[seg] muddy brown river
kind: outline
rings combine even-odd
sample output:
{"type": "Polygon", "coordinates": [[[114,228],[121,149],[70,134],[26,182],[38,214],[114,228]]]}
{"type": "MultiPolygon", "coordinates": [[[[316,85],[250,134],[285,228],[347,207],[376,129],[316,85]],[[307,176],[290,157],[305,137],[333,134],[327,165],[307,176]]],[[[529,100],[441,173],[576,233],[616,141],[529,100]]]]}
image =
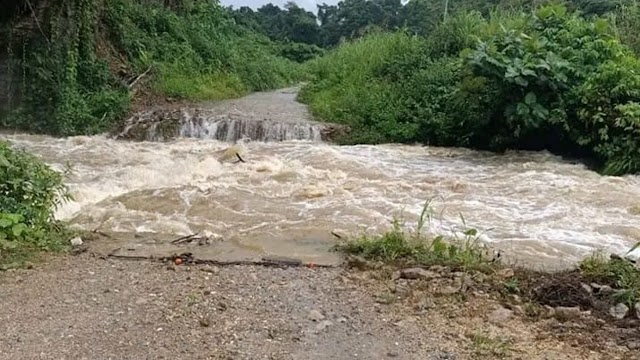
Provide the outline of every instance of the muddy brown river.
{"type": "MultiPolygon", "coordinates": [[[[57,210],[57,216],[85,229],[125,233],[162,234],[167,239],[195,233],[214,235],[221,244],[219,252],[281,255],[320,260],[333,257],[327,250],[335,241],[330,231],[346,234],[374,233],[385,230],[394,216],[400,216],[413,227],[425,202],[432,198],[433,217],[428,229],[435,233],[458,233],[464,229],[460,214],[464,216],[465,224],[483,233],[482,240],[524,263],[536,266],[564,266],[597,249],[602,249],[622,254],[640,239],[640,178],[636,176],[603,177],[581,165],[543,152],[515,152],[499,155],[462,149],[404,145],[338,146],[320,142],[314,131],[307,140],[263,141],[255,139],[239,143],[245,163],[220,162],[219,158],[232,144],[200,132],[198,137],[183,137],[167,142],[133,142],[109,139],[105,136],[59,138],[19,134],[0,135],[15,145],[33,152],[58,170],[68,163],[74,169],[67,181],[75,200],[57,210]]],[[[295,91],[279,91],[260,94],[209,106],[214,112],[235,114],[235,121],[272,121],[268,126],[274,131],[287,131],[287,123],[304,123],[309,117],[304,106],[295,103],[295,91]]]]}

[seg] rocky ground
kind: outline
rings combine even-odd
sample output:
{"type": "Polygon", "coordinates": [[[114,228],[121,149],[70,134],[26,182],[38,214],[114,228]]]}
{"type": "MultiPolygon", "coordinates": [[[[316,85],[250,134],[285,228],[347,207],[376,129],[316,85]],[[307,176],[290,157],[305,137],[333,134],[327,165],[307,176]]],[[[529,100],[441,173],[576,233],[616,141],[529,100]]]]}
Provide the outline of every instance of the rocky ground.
{"type": "Polygon", "coordinates": [[[507,309],[483,291],[456,292],[456,279],[448,286],[439,279],[391,279],[383,272],[336,268],[281,268],[250,266],[167,265],[160,262],[102,259],[86,253],[78,256],[67,255],[51,258],[33,268],[0,273],[0,359],[152,359],[175,358],[210,359],[487,359],[640,359],[633,343],[616,335],[616,330],[601,322],[594,326],[581,320],[561,322],[553,318],[532,321],[515,309],[507,309]]]}

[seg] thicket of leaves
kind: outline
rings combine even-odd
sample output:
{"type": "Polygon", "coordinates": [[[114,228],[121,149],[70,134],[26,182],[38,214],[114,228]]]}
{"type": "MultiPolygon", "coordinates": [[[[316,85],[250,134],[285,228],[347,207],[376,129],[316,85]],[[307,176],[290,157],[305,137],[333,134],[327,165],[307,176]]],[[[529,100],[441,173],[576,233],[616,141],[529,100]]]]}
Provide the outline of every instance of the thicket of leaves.
{"type": "Polygon", "coordinates": [[[620,43],[613,28],[603,19],[586,19],[557,5],[541,7],[530,13],[496,13],[487,21],[477,13],[461,13],[442,24],[428,37],[414,37],[402,33],[374,35],[344,46],[309,65],[315,80],[301,93],[301,99],[310,103],[312,111],[321,118],[350,124],[354,130],[347,142],[420,142],[437,145],[462,146],[499,151],[507,149],[548,149],[560,154],[586,156],[596,161],[603,173],[615,175],[640,172],[640,62],[630,49],[620,43]]]}
{"type": "MultiPolygon", "coordinates": [[[[50,0],[34,15],[27,7],[1,25],[10,31],[3,32],[0,53],[6,51],[9,59],[9,78],[19,80],[8,82],[15,87],[8,90],[12,97],[9,116],[0,120],[0,124],[29,131],[59,135],[93,134],[108,130],[124,115],[131,103],[131,85],[140,75],[145,74],[144,80],[150,80],[152,90],[160,94],[193,100],[218,99],[237,96],[250,91],[270,89],[287,85],[299,76],[296,65],[279,54],[281,49],[263,35],[259,35],[235,23],[228,11],[215,2],[204,0],[149,1],[127,0],[102,1],[94,0],[50,0]],[[25,23],[30,24],[31,31],[23,31],[25,23]]],[[[304,50],[289,49],[292,56],[307,57],[304,50]]]]}
{"type": "Polygon", "coordinates": [[[53,170],[38,159],[25,152],[11,148],[8,144],[0,141],[0,262],[4,262],[13,253],[22,251],[26,249],[51,250],[62,246],[64,229],[53,219],[54,212],[61,202],[69,198],[67,189],[63,184],[63,178],[61,174],[53,170]]]}

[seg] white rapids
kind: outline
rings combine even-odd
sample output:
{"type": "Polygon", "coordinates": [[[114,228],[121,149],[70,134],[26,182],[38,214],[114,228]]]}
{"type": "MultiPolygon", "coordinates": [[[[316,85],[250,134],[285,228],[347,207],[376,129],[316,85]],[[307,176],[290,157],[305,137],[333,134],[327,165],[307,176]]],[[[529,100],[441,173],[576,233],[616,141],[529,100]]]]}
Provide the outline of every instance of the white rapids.
{"type": "Polygon", "coordinates": [[[6,134],[0,137],[39,156],[59,171],[70,163],[73,172],[67,180],[75,200],[58,209],[57,216],[84,228],[128,232],[152,232],[182,235],[203,231],[219,234],[225,238],[268,233],[270,244],[253,244],[268,247],[270,252],[287,254],[292,251],[290,243],[277,241],[279,234],[326,232],[336,231],[355,234],[385,230],[394,216],[402,216],[410,223],[415,223],[426,200],[431,199],[435,215],[430,225],[431,232],[448,233],[461,227],[461,213],[467,225],[483,232],[482,239],[529,264],[550,265],[568,264],[597,249],[623,254],[640,239],[640,177],[603,177],[579,164],[568,162],[544,152],[533,153],[519,152],[498,155],[462,149],[401,145],[339,146],[316,142],[295,141],[277,142],[249,142],[244,144],[243,163],[219,162],[218,158],[231,144],[211,139],[183,138],[170,142],[132,142],[111,140],[104,136],[57,138],[36,135],[6,134]]]}

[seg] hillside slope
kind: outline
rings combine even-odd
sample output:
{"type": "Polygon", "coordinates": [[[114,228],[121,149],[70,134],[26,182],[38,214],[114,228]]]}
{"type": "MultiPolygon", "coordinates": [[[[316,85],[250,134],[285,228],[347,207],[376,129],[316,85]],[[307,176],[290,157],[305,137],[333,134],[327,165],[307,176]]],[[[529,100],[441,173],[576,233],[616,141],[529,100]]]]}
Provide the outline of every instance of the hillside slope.
{"type": "Polygon", "coordinates": [[[219,99],[233,97],[248,92],[285,86],[298,78],[297,64],[279,56],[277,46],[267,38],[236,24],[228,11],[215,2],[203,0],[111,0],[43,0],[14,2],[3,10],[0,50],[0,125],[35,132],[57,135],[92,134],[110,129],[134,104],[154,104],[160,101],[219,99]]]}

